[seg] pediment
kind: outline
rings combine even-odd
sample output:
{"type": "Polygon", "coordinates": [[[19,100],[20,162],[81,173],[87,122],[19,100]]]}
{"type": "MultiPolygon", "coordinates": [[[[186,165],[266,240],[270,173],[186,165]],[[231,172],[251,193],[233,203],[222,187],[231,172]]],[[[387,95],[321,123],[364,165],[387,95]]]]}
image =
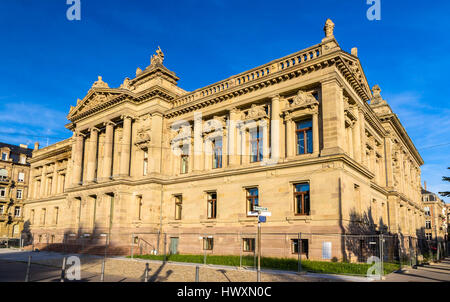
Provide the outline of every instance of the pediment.
{"type": "Polygon", "coordinates": [[[357,81],[359,85],[363,88],[365,93],[369,96],[372,96],[372,93],[366,77],[361,64],[358,58],[350,56],[351,55],[346,55],[342,58],[344,63],[350,71],[351,73],[357,81]]]}
{"type": "Polygon", "coordinates": [[[78,100],[75,107],[71,106],[71,108],[67,117],[70,121],[75,117],[80,115],[102,107],[108,106],[110,102],[119,96],[123,94],[123,93],[116,91],[111,90],[113,89],[91,89],[83,100],[78,100]]]}

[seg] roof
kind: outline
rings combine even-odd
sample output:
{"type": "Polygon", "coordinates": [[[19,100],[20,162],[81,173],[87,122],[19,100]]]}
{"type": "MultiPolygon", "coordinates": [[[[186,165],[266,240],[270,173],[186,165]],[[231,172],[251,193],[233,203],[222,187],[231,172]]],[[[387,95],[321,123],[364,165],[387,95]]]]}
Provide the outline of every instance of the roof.
{"type": "Polygon", "coordinates": [[[33,149],[27,148],[23,148],[20,146],[0,142],[0,148],[7,147],[11,150],[11,153],[22,154],[26,154],[29,158],[30,156],[31,158],[33,149]]]}

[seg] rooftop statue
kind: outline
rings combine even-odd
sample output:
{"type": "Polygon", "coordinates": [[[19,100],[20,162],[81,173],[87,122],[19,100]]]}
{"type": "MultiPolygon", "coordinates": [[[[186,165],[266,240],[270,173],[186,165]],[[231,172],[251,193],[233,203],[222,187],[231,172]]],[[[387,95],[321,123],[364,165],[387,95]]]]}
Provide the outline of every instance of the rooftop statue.
{"type": "Polygon", "coordinates": [[[334,29],[335,25],[331,19],[327,19],[324,28],[324,30],[326,37],[333,37],[334,35],[334,29]]]}
{"type": "Polygon", "coordinates": [[[157,51],[156,49],[156,54],[154,54],[151,58],[151,65],[162,65],[164,60],[164,54],[160,48],[159,45],[157,51]]]}
{"type": "Polygon", "coordinates": [[[92,85],[92,88],[109,88],[108,84],[103,81],[101,76],[98,76],[98,80],[92,85]]]}

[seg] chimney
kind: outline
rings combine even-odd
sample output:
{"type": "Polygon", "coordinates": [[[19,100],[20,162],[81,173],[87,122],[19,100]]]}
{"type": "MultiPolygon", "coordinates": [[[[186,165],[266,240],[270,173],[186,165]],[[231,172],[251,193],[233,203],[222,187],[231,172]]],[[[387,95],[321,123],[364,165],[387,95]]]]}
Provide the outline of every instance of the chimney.
{"type": "Polygon", "coordinates": [[[358,57],[358,48],[357,47],[353,47],[351,50],[351,54],[354,56],[358,57]]]}
{"type": "Polygon", "coordinates": [[[34,151],[40,150],[39,149],[39,142],[35,142],[34,147],[34,151]]]}

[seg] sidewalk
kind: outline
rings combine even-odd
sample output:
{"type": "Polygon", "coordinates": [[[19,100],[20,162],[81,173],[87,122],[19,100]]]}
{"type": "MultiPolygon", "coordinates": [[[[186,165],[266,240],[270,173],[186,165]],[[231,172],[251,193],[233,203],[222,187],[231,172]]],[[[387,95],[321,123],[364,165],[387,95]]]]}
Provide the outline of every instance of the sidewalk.
{"type": "Polygon", "coordinates": [[[439,263],[433,263],[428,265],[418,266],[417,269],[412,268],[408,267],[399,272],[392,273],[386,276],[384,280],[376,281],[379,282],[450,282],[450,258],[446,258],[439,263]]]}

